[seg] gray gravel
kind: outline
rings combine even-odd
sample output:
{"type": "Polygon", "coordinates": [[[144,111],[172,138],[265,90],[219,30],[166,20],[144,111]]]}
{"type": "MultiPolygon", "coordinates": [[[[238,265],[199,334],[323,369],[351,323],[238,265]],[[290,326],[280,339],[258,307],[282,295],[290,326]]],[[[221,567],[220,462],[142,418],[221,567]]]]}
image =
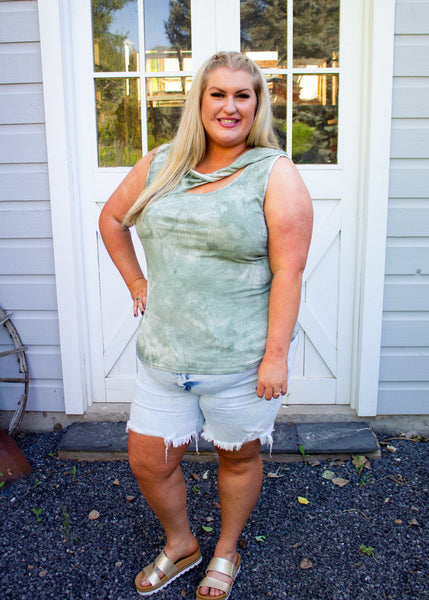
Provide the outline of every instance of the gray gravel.
{"type": "MultiPolygon", "coordinates": [[[[416,599],[429,598],[428,473],[428,445],[427,441],[391,440],[381,437],[382,457],[360,471],[350,462],[330,464],[322,461],[319,465],[265,463],[263,491],[240,542],[243,567],[233,588],[231,600],[271,598],[277,600],[416,599]],[[349,482],[342,488],[322,476],[327,469],[349,482]],[[397,452],[387,451],[387,443],[397,447],[397,452]],[[299,504],[298,496],[308,499],[309,504],[299,504]]],[[[139,598],[133,587],[134,575],[162,549],[163,539],[159,525],[142,498],[126,461],[99,463],[64,461],[56,457],[56,449],[63,432],[19,436],[17,441],[35,472],[0,494],[0,600],[74,599],[126,600],[139,598]],[[87,516],[96,509],[100,516],[92,521],[87,516]]],[[[194,599],[196,587],[211,556],[219,528],[219,512],[215,478],[217,465],[184,462],[192,527],[200,541],[204,562],[152,598],[157,599],[194,599]],[[212,532],[203,531],[202,525],[213,528],[212,532]]]]}

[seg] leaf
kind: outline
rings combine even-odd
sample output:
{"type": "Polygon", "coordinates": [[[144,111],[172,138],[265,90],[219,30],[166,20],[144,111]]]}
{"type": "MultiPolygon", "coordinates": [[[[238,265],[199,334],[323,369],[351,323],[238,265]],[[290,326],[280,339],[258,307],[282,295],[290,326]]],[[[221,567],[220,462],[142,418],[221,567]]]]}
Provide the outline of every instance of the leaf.
{"type": "Polygon", "coordinates": [[[308,499],[304,498],[305,497],[298,496],[298,501],[299,503],[304,505],[308,505],[309,503],[308,499]]]}
{"type": "Polygon", "coordinates": [[[314,458],[308,460],[308,464],[312,467],[313,467],[317,466],[321,464],[319,460],[314,458]]]}
{"type": "Polygon", "coordinates": [[[309,569],[313,567],[313,563],[310,560],[305,558],[306,559],[301,560],[300,564],[300,568],[304,570],[309,569]]]}
{"type": "Polygon", "coordinates": [[[394,453],[398,452],[397,451],[397,448],[395,446],[391,445],[387,445],[386,448],[389,452],[394,453]]]}
{"type": "Polygon", "coordinates": [[[355,455],[353,458],[352,462],[358,472],[360,473],[361,469],[364,468],[368,469],[372,466],[371,465],[370,461],[364,456],[360,455],[355,455]]]}
{"type": "Polygon", "coordinates": [[[259,536],[255,536],[255,540],[260,543],[265,543],[265,541],[267,537],[267,535],[257,535],[259,536]]]}
{"type": "Polygon", "coordinates": [[[332,481],[333,484],[339,486],[339,487],[343,487],[350,482],[349,481],[340,477],[337,478],[333,478],[332,481]]]}
{"type": "Polygon", "coordinates": [[[205,532],[210,533],[213,531],[213,528],[209,526],[202,525],[202,528],[205,532]]]}
{"type": "Polygon", "coordinates": [[[203,479],[206,479],[204,480],[208,479],[209,475],[209,470],[206,470],[203,475],[203,477],[202,475],[203,479]]]}
{"type": "Polygon", "coordinates": [[[196,481],[200,479],[200,476],[199,475],[195,473],[191,473],[191,477],[195,480],[196,480],[196,481]]]}
{"type": "Polygon", "coordinates": [[[275,472],[271,472],[267,473],[267,477],[270,478],[280,478],[285,476],[281,474],[279,476],[279,471],[281,467],[278,467],[277,471],[275,472]]]}
{"type": "Polygon", "coordinates": [[[329,470],[325,470],[322,474],[323,479],[332,480],[335,478],[335,474],[334,472],[329,470]]]}
{"type": "Polygon", "coordinates": [[[412,526],[416,526],[419,527],[419,524],[415,518],[413,518],[408,521],[408,524],[412,526]]]}

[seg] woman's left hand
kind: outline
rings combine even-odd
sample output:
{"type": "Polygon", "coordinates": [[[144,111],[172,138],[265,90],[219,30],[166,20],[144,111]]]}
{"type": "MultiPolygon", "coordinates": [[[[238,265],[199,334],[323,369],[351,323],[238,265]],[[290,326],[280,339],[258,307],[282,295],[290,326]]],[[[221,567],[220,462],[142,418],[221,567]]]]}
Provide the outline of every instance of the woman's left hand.
{"type": "Polygon", "coordinates": [[[273,398],[277,398],[281,395],[285,395],[287,391],[288,368],[286,360],[271,360],[265,357],[261,362],[258,371],[258,383],[256,388],[256,392],[259,398],[265,397],[267,401],[273,398]]]}

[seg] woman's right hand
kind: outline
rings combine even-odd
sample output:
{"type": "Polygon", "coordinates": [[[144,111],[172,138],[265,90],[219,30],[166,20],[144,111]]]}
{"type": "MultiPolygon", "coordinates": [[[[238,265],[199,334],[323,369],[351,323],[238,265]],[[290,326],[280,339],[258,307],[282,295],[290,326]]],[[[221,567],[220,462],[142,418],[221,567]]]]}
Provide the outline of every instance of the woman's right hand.
{"type": "Polygon", "coordinates": [[[133,313],[136,318],[138,316],[139,310],[143,314],[145,310],[147,301],[147,280],[142,277],[134,281],[129,287],[130,291],[133,301],[133,313]]]}

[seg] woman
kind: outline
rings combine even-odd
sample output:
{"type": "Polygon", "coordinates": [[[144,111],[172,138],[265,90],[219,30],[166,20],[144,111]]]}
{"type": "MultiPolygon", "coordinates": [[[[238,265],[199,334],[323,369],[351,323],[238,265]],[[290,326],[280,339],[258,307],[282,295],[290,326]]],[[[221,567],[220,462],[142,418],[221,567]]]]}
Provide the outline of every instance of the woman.
{"type": "Polygon", "coordinates": [[[263,75],[255,63],[241,53],[221,52],[210,58],[199,70],[187,99],[176,137],[172,144],[154,150],[138,162],[105,205],[100,218],[100,229],[107,249],[132,294],[134,315],[143,314],[137,341],[139,372],[129,423],[129,461],[143,495],[164,528],[167,543],[160,555],[135,578],[136,589],[143,596],[156,592],[201,561],[198,543],[190,529],[186,507],[186,490],[180,462],[191,439],[201,434],[215,445],[219,457],[218,484],[221,513],[221,531],[214,554],[196,594],[197,598],[228,598],[241,561],[235,546],[258,497],[262,482],[261,443],[272,443],[271,434],[282,397],[287,391],[288,361],[297,342],[297,320],[302,280],[312,229],[311,199],[293,163],[278,148],[272,128],[269,95],[263,75]],[[135,223],[148,261],[148,280],[144,278],[134,252],[128,228],[135,223]]]}

